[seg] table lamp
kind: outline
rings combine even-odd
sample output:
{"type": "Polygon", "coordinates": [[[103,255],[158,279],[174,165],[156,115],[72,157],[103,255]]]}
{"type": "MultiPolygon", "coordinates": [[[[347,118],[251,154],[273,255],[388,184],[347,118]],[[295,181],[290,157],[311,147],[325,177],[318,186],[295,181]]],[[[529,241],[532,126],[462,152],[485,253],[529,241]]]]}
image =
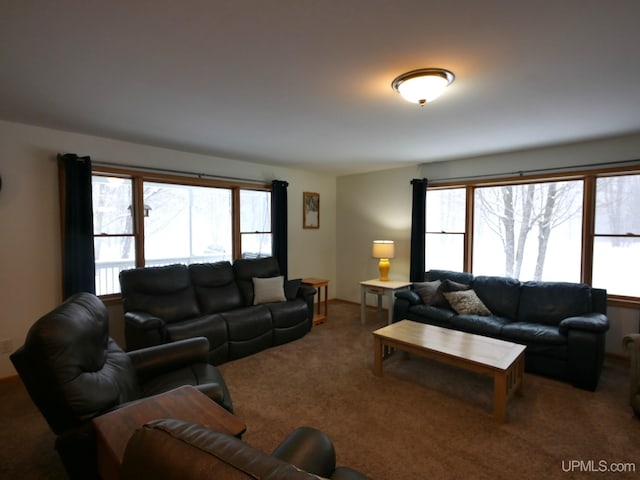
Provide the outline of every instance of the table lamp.
{"type": "Polygon", "coordinates": [[[379,259],[379,266],[378,264],[380,275],[379,280],[384,281],[390,280],[388,276],[390,268],[389,258],[394,258],[395,253],[394,248],[394,241],[388,240],[374,240],[372,248],[372,257],[379,259]]]}

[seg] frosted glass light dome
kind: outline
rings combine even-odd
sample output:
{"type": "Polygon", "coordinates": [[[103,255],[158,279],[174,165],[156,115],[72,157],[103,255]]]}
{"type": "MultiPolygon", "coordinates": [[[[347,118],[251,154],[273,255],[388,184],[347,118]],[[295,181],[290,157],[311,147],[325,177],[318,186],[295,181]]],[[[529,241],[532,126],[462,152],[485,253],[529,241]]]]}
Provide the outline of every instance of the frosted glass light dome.
{"type": "Polygon", "coordinates": [[[447,70],[441,69],[418,69],[401,75],[392,81],[392,88],[399,93],[407,101],[421,105],[432,101],[439,97],[444,91],[448,85],[452,83],[455,77],[453,73],[447,70]]]}

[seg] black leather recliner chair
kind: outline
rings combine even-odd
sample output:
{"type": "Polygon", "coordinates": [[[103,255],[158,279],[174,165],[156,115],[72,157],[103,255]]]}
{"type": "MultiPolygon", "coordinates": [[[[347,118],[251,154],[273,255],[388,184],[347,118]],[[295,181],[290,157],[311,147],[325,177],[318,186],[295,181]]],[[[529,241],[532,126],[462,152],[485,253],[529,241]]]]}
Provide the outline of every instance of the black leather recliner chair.
{"type": "Polygon", "coordinates": [[[96,448],[95,434],[90,419],[144,397],[161,393],[183,385],[193,385],[229,411],[233,410],[230,395],[224,380],[216,367],[208,364],[208,340],[200,337],[125,353],[109,335],[107,308],[98,297],[89,293],[78,293],[40,319],[29,330],[24,345],[10,357],[32,399],[57,437],[55,446],[70,477],[85,480],[97,477],[96,448]]]}
{"type": "Polygon", "coordinates": [[[336,467],[336,456],[333,444],[325,433],[310,427],[300,427],[291,434],[269,455],[236,438],[197,424],[174,419],[162,419],[150,422],[136,431],[128,443],[124,455],[121,476],[121,480],[144,480],[151,478],[158,480],[245,480],[257,478],[275,480],[316,480],[320,478],[335,480],[371,480],[367,476],[349,467],[336,467]]]}

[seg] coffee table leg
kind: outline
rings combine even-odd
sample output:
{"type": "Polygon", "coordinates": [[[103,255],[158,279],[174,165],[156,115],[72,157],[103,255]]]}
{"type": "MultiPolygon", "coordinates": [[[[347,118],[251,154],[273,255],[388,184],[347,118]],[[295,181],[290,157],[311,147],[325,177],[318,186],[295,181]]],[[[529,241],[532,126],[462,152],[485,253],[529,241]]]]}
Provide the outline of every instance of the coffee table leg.
{"type": "Polygon", "coordinates": [[[374,342],[373,346],[374,350],[373,371],[374,375],[378,376],[382,376],[382,365],[383,347],[381,339],[377,337],[374,337],[374,342]]]}
{"type": "Polygon", "coordinates": [[[503,371],[494,375],[494,416],[496,420],[502,423],[506,422],[506,402],[507,398],[506,383],[506,376],[503,371]]]}
{"type": "Polygon", "coordinates": [[[524,353],[517,359],[517,374],[519,383],[515,393],[519,396],[523,396],[524,392],[524,353]]]}

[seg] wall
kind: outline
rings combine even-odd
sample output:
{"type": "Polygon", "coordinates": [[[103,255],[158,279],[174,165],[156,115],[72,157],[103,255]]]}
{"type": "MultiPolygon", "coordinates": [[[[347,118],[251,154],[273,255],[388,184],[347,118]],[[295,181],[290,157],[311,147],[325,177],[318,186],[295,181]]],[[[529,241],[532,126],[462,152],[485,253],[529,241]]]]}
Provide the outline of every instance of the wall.
{"type": "MultiPolygon", "coordinates": [[[[35,320],[56,306],[61,300],[60,234],[56,154],[68,152],[91,156],[93,161],[179,170],[257,180],[267,183],[274,179],[288,180],[289,220],[289,274],[291,278],[311,276],[329,278],[329,297],[335,296],[336,183],[335,177],[291,169],[194,154],[137,144],[0,121],[0,175],[3,181],[0,196],[0,266],[0,345],[4,351],[0,353],[0,378],[16,375],[8,354],[22,345],[28,329],[35,320]],[[317,230],[302,230],[302,195],[304,191],[319,192],[321,202],[321,228],[317,230]]],[[[111,335],[121,343],[123,335],[120,306],[110,307],[111,335]]]]}
{"type": "MultiPolygon", "coordinates": [[[[591,164],[602,162],[621,161],[640,159],[640,134],[617,138],[489,156],[425,164],[419,166],[358,175],[345,176],[337,178],[337,249],[337,297],[356,302],[360,301],[359,281],[377,277],[377,265],[370,253],[372,240],[385,238],[396,241],[396,258],[391,261],[391,279],[407,280],[409,275],[411,191],[410,181],[414,178],[427,178],[431,181],[456,177],[495,176],[503,173],[591,164]]],[[[639,312],[632,309],[609,307],[609,315],[612,326],[607,338],[607,352],[623,355],[620,338],[626,333],[639,331],[639,312]]],[[[375,297],[367,302],[373,304],[375,297]]]]}

